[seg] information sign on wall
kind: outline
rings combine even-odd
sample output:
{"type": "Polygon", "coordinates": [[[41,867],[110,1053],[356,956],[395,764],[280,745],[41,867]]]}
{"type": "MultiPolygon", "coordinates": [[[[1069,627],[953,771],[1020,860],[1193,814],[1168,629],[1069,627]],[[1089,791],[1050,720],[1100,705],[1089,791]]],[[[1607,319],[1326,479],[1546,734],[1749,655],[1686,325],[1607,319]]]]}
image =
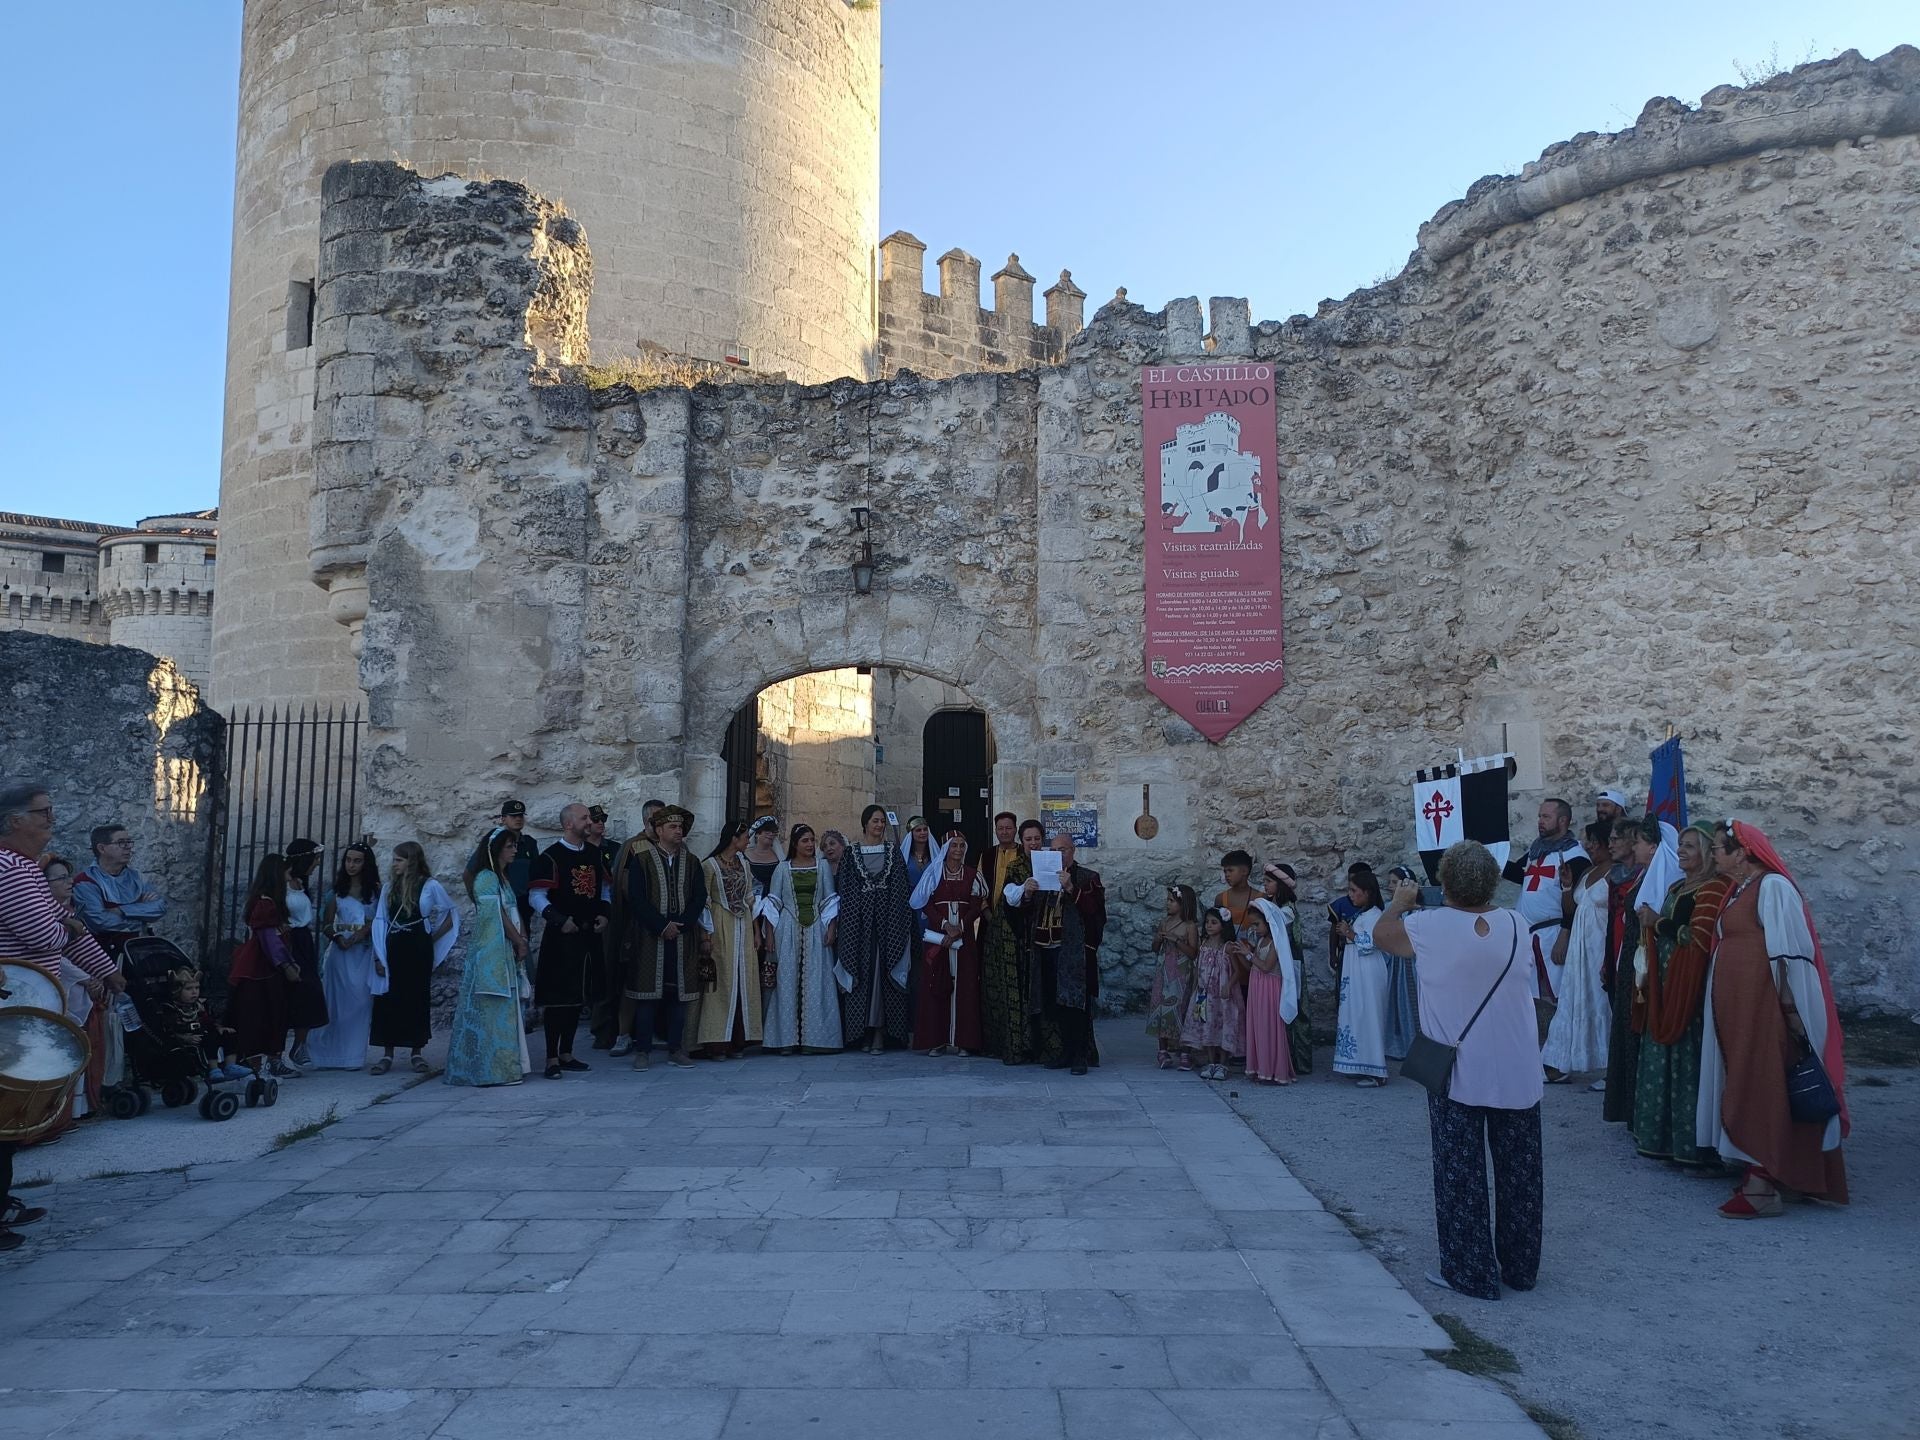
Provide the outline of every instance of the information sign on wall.
{"type": "Polygon", "coordinates": [[[1220,742],[1283,684],[1281,554],[1273,370],[1269,364],[1144,366],[1141,373],[1145,486],[1145,657],[1148,688],[1213,742],[1220,742]]]}

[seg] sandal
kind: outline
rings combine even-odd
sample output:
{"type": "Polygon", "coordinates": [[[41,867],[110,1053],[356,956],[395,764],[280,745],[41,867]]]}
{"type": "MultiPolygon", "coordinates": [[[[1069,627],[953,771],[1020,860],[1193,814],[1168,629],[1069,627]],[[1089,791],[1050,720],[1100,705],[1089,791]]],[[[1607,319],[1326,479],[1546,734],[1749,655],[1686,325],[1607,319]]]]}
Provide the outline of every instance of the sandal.
{"type": "Polygon", "coordinates": [[[415,1053],[410,1062],[411,1068],[415,1073],[424,1074],[430,1073],[430,1066],[423,1056],[415,1053]]]}
{"type": "Polygon", "coordinates": [[[375,1076],[385,1075],[392,1069],[393,1063],[392,1057],[384,1057],[374,1062],[370,1069],[370,1073],[375,1076]]]}
{"type": "Polygon", "coordinates": [[[1749,1166],[1743,1172],[1732,1196],[1718,1208],[1723,1217],[1739,1219],[1776,1217],[1784,1212],[1784,1199],[1781,1187],[1756,1166],[1749,1166]]]}
{"type": "Polygon", "coordinates": [[[1192,1060],[1190,1054],[1182,1053],[1179,1059],[1177,1069],[1183,1072],[1192,1072],[1192,1060]]]}
{"type": "Polygon", "coordinates": [[[1718,1207],[1718,1213],[1726,1218],[1741,1219],[1778,1217],[1784,1213],[1784,1205],[1777,1192],[1769,1192],[1760,1195],[1750,1196],[1744,1191],[1737,1191],[1730,1199],[1718,1207]]]}

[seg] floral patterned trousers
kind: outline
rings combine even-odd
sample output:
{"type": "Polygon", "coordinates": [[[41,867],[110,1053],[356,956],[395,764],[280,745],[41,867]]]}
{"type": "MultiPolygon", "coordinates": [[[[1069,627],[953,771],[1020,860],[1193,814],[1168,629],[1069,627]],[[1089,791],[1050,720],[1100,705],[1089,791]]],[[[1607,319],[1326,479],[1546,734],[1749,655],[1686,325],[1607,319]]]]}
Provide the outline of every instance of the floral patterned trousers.
{"type": "Polygon", "coordinates": [[[1430,1093],[1428,1097],[1441,1276],[1458,1292],[1483,1299],[1498,1299],[1502,1283],[1515,1290],[1532,1290],[1537,1276],[1542,1246],[1543,1174],[1540,1104],[1521,1110],[1468,1106],[1430,1093]],[[1490,1217],[1487,1163],[1491,1155],[1494,1214],[1490,1217]]]}

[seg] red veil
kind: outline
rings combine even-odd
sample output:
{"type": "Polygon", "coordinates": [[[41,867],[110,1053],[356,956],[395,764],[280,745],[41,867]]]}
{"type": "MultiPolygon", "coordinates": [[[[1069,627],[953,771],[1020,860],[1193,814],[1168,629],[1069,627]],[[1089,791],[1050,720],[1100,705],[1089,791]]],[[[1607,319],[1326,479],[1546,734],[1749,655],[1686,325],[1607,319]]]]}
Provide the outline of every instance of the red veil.
{"type": "Polygon", "coordinates": [[[1813,961],[1820,979],[1826,1017],[1826,1030],[1821,1060],[1840,1106],[1841,1135],[1850,1134],[1850,1116],[1845,1097],[1842,1035],[1829,972],[1825,962],[1818,932],[1804,897],[1786,864],[1764,834],[1750,823],[1734,820],[1730,824],[1733,839],[1753,863],[1793,884],[1800,897],[1809,932],[1813,939],[1813,961]]]}

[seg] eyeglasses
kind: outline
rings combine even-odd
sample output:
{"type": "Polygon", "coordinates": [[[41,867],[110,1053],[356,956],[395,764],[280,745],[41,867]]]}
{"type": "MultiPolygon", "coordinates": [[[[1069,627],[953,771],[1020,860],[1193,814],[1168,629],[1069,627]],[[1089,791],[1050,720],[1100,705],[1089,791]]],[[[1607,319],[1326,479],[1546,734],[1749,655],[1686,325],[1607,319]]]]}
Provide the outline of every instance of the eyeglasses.
{"type": "Polygon", "coordinates": [[[45,807],[31,807],[24,813],[42,816],[51,821],[54,817],[54,808],[50,805],[45,807]]]}

